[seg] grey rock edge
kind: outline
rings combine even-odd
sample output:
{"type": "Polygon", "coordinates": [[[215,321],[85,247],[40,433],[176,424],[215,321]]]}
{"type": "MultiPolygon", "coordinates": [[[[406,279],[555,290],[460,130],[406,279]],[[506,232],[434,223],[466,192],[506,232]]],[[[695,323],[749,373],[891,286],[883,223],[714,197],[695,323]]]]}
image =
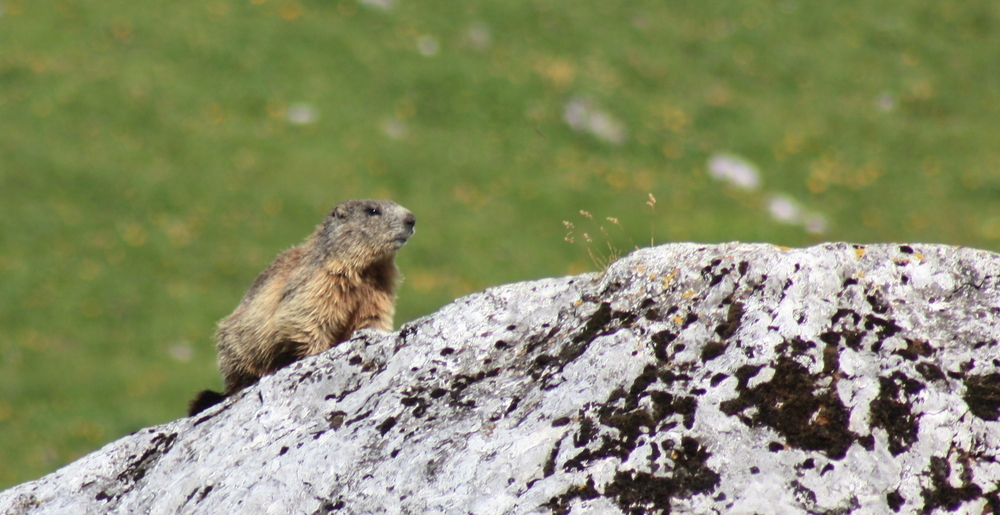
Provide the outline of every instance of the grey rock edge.
{"type": "Polygon", "coordinates": [[[524,514],[689,513],[997,513],[1000,508],[1000,328],[1000,255],[940,245],[873,245],[827,244],[805,249],[734,243],[721,245],[673,244],[639,251],[613,264],[605,273],[506,285],[465,297],[390,334],[365,332],[326,353],[292,365],[202,415],[139,431],[40,479],[0,493],[1,513],[302,513],[524,514]]]}

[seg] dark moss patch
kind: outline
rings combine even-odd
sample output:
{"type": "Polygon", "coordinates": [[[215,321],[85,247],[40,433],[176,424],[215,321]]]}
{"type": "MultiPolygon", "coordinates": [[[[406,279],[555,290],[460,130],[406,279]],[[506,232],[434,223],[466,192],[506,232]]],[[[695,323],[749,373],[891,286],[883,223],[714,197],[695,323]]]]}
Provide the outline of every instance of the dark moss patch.
{"type": "Polygon", "coordinates": [[[702,349],[701,356],[702,362],[707,362],[717,358],[725,353],[728,346],[726,343],[720,342],[707,342],[702,349]]]}
{"type": "Polygon", "coordinates": [[[921,356],[930,356],[935,350],[925,342],[919,340],[909,339],[905,339],[907,347],[903,349],[898,349],[892,353],[910,361],[915,361],[921,356]]]}
{"type": "Polygon", "coordinates": [[[931,456],[929,466],[932,488],[922,490],[922,495],[924,502],[922,513],[930,513],[939,508],[952,512],[957,511],[964,503],[983,497],[981,487],[968,480],[963,480],[963,485],[958,488],[951,486],[948,478],[951,474],[951,468],[949,462],[943,457],[931,456]]]}
{"type": "Polygon", "coordinates": [[[614,412],[602,417],[601,421],[604,425],[618,429],[624,445],[630,448],[634,448],[635,442],[639,435],[643,432],[647,432],[651,431],[655,428],[657,420],[646,409],[623,412],[614,412]]]}
{"type": "Polygon", "coordinates": [[[648,387],[657,381],[657,370],[655,366],[647,365],[641,374],[636,377],[629,389],[626,399],[625,409],[630,410],[636,407],[640,396],[648,387]]]}
{"type": "Polygon", "coordinates": [[[343,501],[339,499],[335,501],[331,500],[323,500],[320,506],[312,515],[328,515],[333,512],[343,509],[346,505],[343,501]]]}
{"type": "Polygon", "coordinates": [[[837,310],[831,319],[831,325],[835,325],[840,321],[849,318],[852,325],[857,326],[861,320],[861,316],[856,312],[854,310],[841,308],[837,310]]]}
{"type": "Polygon", "coordinates": [[[842,331],[831,331],[820,334],[819,339],[828,345],[835,345],[839,346],[841,342],[850,349],[857,351],[861,349],[861,341],[865,333],[861,331],[854,331],[844,330],[842,331]]]}
{"type": "Polygon", "coordinates": [[[763,367],[763,365],[753,366],[755,365],[741,365],[734,374],[738,381],[737,390],[746,389],[748,385],[749,380],[757,375],[763,367]]]}
{"type": "Polygon", "coordinates": [[[815,493],[797,480],[793,480],[790,484],[792,488],[793,494],[800,505],[803,505],[809,507],[814,507],[816,504],[816,497],[815,493]]]}
{"type": "Polygon", "coordinates": [[[926,357],[932,356],[937,350],[928,342],[921,340],[908,338],[904,340],[907,342],[907,350],[919,356],[926,357]]]}
{"type": "MultiPolygon", "coordinates": [[[[563,469],[567,471],[584,470],[590,463],[611,457],[623,460],[627,459],[635,447],[635,443],[626,441],[622,439],[616,439],[605,435],[600,438],[600,445],[595,449],[584,448],[581,452],[566,461],[563,465],[563,469]]],[[[582,426],[580,433],[574,437],[574,445],[580,440],[584,429],[582,426]]],[[[597,434],[596,426],[589,427],[593,432],[586,436],[590,438],[597,434]]]]}
{"type": "MultiPolygon", "coordinates": [[[[500,374],[501,369],[497,367],[489,370],[482,370],[473,375],[462,374],[456,375],[452,381],[450,395],[452,405],[463,407],[475,407],[475,402],[471,400],[461,401],[464,390],[468,387],[485,379],[495,377],[500,374]]],[[[436,398],[434,396],[435,392],[431,391],[432,398],[436,398]]]]}
{"type": "Polygon", "coordinates": [[[879,314],[883,314],[887,312],[889,308],[888,304],[886,302],[884,297],[880,291],[876,290],[865,297],[871,307],[873,312],[879,314]]]}
{"type": "Polygon", "coordinates": [[[814,342],[804,340],[798,337],[795,337],[790,340],[785,341],[776,345],[774,350],[780,354],[797,356],[806,354],[811,349],[817,347],[814,342]]]}
{"type": "Polygon", "coordinates": [[[679,448],[675,448],[672,453],[675,457],[673,470],[669,476],[659,477],[644,472],[630,471],[620,471],[616,473],[614,480],[605,487],[605,496],[614,498],[619,507],[627,513],[670,513],[670,502],[672,498],[687,498],[695,494],[713,492],[720,482],[720,474],[704,465],[710,454],[691,437],[684,437],[679,448]]]}
{"type": "Polygon", "coordinates": [[[858,352],[861,348],[861,343],[865,333],[861,331],[844,331],[842,334],[844,338],[844,342],[847,347],[858,352]]]}
{"type": "Polygon", "coordinates": [[[357,422],[365,419],[372,414],[372,410],[369,410],[356,416],[346,421],[345,425],[349,426],[357,422]]]}
{"type": "MultiPolygon", "coordinates": [[[[612,334],[624,327],[630,326],[637,318],[636,314],[623,311],[613,311],[609,302],[601,302],[597,309],[587,320],[583,329],[571,338],[570,342],[561,349],[556,356],[543,355],[536,358],[532,367],[532,375],[536,380],[543,379],[546,383],[543,388],[551,388],[548,380],[553,374],[560,371],[569,363],[580,357],[597,337],[612,334]]],[[[528,342],[525,352],[530,353],[552,339],[560,331],[557,327],[551,329],[548,333],[528,342]]]]}
{"type": "Polygon", "coordinates": [[[713,287],[722,281],[727,275],[731,273],[732,268],[724,267],[718,270],[714,270],[723,262],[719,259],[715,259],[707,266],[701,270],[701,276],[709,283],[708,287],[713,287]]]}
{"type": "Polygon", "coordinates": [[[545,345],[558,333],[558,328],[554,328],[545,333],[537,333],[533,334],[526,339],[525,352],[529,354],[535,351],[536,349],[545,345]]]}
{"type": "Polygon", "coordinates": [[[543,354],[538,356],[533,360],[532,365],[532,370],[537,372],[542,370],[550,366],[558,366],[559,362],[558,358],[551,355],[543,354]]]}
{"type": "Polygon", "coordinates": [[[653,345],[654,354],[657,360],[664,362],[668,360],[669,356],[667,349],[668,345],[677,338],[677,334],[667,331],[661,331],[651,336],[651,341],[653,345]]]}
{"type": "Polygon", "coordinates": [[[714,387],[718,386],[722,382],[730,376],[721,372],[716,374],[711,378],[710,383],[711,386],[714,387]]]}
{"type": "Polygon", "coordinates": [[[687,497],[699,493],[707,493],[713,491],[720,481],[720,475],[704,465],[711,454],[692,437],[682,437],[680,449],[675,449],[675,455],[673,477],[677,484],[678,497],[687,497]]]}
{"type": "Polygon", "coordinates": [[[551,423],[551,427],[561,427],[569,424],[572,420],[568,417],[560,417],[555,419],[551,423]]]}
{"type": "Polygon", "coordinates": [[[942,370],[935,364],[926,362],[916,364],[915,367],[916,371],[929,381],[945,380],[946,377],[942,370]]]}
{"type": "Polygon", "coordinates": [[[876,330],[876,332],[880,341],[886,338],[893,336],[903,330],[903,329],[892,321],[873,315],[866,315],[864,319],[865,320],[864,327],[868,330],[876,330]]]}
{"type": "Polygon", "coordinates": [[[994,490],[994,491],[984,494],[983,498],[987,499],[987,503],[984,508],[983,513],[988,513],[994,515],[1000,515],[1000,490],[994,490]]]}
{"type": "Polygon", "coordinates": [[[613,311],[611,308],[610,303],[602,302],[597,309],[588,319],[583,330],[573,337],[573,342],[578,344],[584,342],[588,343],[606,330],[613,320],[613,311]]]}
{"type": "Polygon", "coordinates": [[[132,490],[139,481],[143,479],[148,472],[159,460],[165,454],[170,451],[177,439],[177,433],[161,433],[156,434],[150,441],[148,447],[141,456],[132,455],[128,458],[130,462],[117,477],[118,483],[112,485],[96,494],[95,500],[104,501],[114,501],[132,490]]]}
{"type": "Polygon", "coordinates": [[[983,420],[996,421],[1000,416],[1000,372],[986,375],[969,375],[965,380],[966,393],[963,398],[972,413],[983,420]]]}
{"type": "Polygon", "coordinates": [[[509,415],[511,413],[515,410],[517,409],[521,400],[520,397],[516,396],[514,397],[513,397],[510,404],[506,410],[505,414],[509,415]]]}
{"type": "Polygon", "coordinates": [[[720,403],[720,410],[731,416],[738,416],[740,420],[750,427],[764,425],[772,428],[782,435],[789,446],[806,450],[822,451],[832,459],[842,459],[856,436],[848,430],[849,412],[841,401],[835,389],[817,387],[817,378],[809,374],[807,369],[789,357],[781,356],[773,366],[775,371],[771,381],[747,389],[746,380],[742,379],[737,387],[738,397],[720,403]]]}
{"type": "Polygon", "coordinates": [[[723,339],[728,339],[735,333],[740,326],[744,310],[744,305],[740,302],[735,302],[730,305],[727,314],[726,320],[718,325],[715,330],[716,334],[723,339]]]}
{"type": "Polygon", "coordinates": [[[551,450],[549,454],[543,467],[543,477],[548,477],[554,474],[555,471],[556,461],[562,441],[560,438],[556,443],[551,450]]]}
{"type": "Polygon", "coordinates": [[[993,347],[997,345],[997,340],[982,340],[973,344],[973,348],[978,350],[979,349],[986,346],[993,347]]]}
{"type": "Polygon", "coordinates": [[[923,388],[922,384],[905,376],[899,372],[895,372],[888,378],[879,378],[880,386],[879,394],[872,402],[870,406],[870,421],[873,426],[883,428],[887,433],[890,453],[895,456],[909,449],[916,440],[919,427],[919,415],[913,414],[908,401],[908,397],[917,393],[923,388]]]}
{"type": "Polygon", "coordinates": [[[414,408],[412,412],[414,417],[419,418],[425,414],[430,403],[424,398],[416,396],[402,398],[400,403],[405,406],[414,408]]]}
{"type": "Polygon", "coordinates": [[[682,373],[676,373],[671,370],[660,370],[657,375],[660,381],[668,385],[672,385],[675,381],[688,381],[692,379],[689,375],[682,373]]]}
{"type": "Polygon", "coordinates": [[[838,345],[842,338],[840,333],[831,331],[823,333],[818,336],[819,339],[828,345],[838,345]]]}
{"type": "Polygon", "coordinates": [[[120,480],[134,482],[141,480],[160,458],[172,448],[177,438],[177,433],[158,433],[150,442],[150,447],[139,457],[131,462],[117,477],[120,480]]]}
{"type": "Polygon", "coordinates": [[[889,508],[894,512],[899,512],[900,508],[905,504],[905,498],[900,494],[898,490],[886,494],[886,502],[889,508]]]}
{"type": "Polygon", "coordinates": [[[214,485],[208,485],[201,491],[196,502],[197,503],[199,503],[203,501],[207,496],[214,488],[214,485]]]}
{"type": "Polygon", "coordinates": [[[824,364],[822,373],[825,375],[830,376],[839,371],[839,357],[840,357],[838,345],[828,343],[823,350],[823,364],[824,364]]]}
{"type": "Polygon", "coordinates": [[[574,446],[578,448],[588,444],[597,432],[594,421],[589,417],[582,417],[579,428],[573,440],[574,446]]]}
{"type": "Polygon", "coordinates": [[[698,403],[695,397],[679,396],[660,390],[649,390],[657,381],[661,372],[655,366],[649,365],[632,383],[628,389],[618,388],[611,392],[604,403],[584,410],[579,416],[580,422],[579,428],[572,441],[576,448],[588,446],[564,463],[565,470],[582,470],[591,462],[609,457],[625,459],[636,449],[640,437],[676,426],[676,421],[668,420],[669,416],[680,415],[686,428],[692,428],[698,403]],[[600,426],[611,428],[616,432],[602,435],[597,449],[590,445],[601,432],[600,426]],[[649,404],[640,404],[641,399],[648,397],[649,404]],[[595,418],[588,414],[590,410],[596,410],[595,418]]]}
{"type": "Polygon", "coordinates": [[[390,430],[394,427],[397,421],[396,417],[390,416],[377,426],[377,429],[383,436],[390,430]]]}
{"type": "Polygon", "coordinates": [[[541,506],[551,509],[554,515],[564,515],[570,513],[570,505],[572,501],[576,499],[587,500],[596,498],[600,496],[599,492],[595,488],[593,477],[588,477],[587,482],[583,485],[570,487],[566,492],[552,498],[541,506]]]}
{"type": "Polygon", "coordinates": [[[674,412],[683,416],[683,424],[685,428],[689,429],[693,428],[694,418],[698,403],[696,398],[692,397],[677,397],[672,406],[674,412]]]}

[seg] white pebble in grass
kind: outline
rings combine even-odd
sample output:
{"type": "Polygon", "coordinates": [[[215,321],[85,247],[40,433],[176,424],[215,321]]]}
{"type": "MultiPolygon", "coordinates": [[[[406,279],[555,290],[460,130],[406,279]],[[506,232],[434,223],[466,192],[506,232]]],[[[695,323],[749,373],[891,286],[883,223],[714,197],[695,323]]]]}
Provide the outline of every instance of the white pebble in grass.
{"type": "Polygon", "coordinates": [[[286,118],[291,124],[302,125],[314,123],[318,120],[318,113],[314,106],[304,103],[298,103],[290,105],[286,114],[286,118]]]}
{"type": "Polygon", "coordinates": [[[395,0],[359,0],[359,3],[367,7],[379,9],[388,12],[394,8],[395,0]]]}
{"type": "Polygon", "coordinates": [[[708,161],[708,171],[710,176],[716,179],[746,190],[756,190],[760,185],[760,174],[756,166],[744,159],[739,157],[727,154],[715,154],[708,161]]]}
{"type": "Polygon", "coordinates": [[[470,27],[467,34],[468,39],[473,47],[478,50],[484,50],[490,46],[492,41],[492,36],[488,27],[483,22],[477,22],[470,27]]]}
{"type": "Polygon", "coordinates": [[[896,97],[890,93],[883,93],[878,97],[877,102],[877,106],[880,111],[887,112],[893,111],[896,107],[897,103],[896,97]]]}
{"type": "Polygon", "coordinates": [[[181,362],[187,362],[191,360],[193,356],[193,347],[187,342],[181,341],[175,343],[168,348],[168,351],[171,357],[181,362]]]}
{"type": "Polygon", "coordinates": [[[438,54],[440,47],[439,41],[431,36],[422,36],[418,39],[417,44],[418,50],[420,54],[426,57],[430,57],[438,54]]]}
{"type": "Polygon", "coordinates": [[[604,142],[619,145],[623,144],[627,138],[627,132],[625,124],[614,117],[606,111],[596,107],[587,99],[576,97],[567,102],[563,111],[563,120],[574,130],[580,132],[587,132],[604,142]]]}
{"type": "Polygon", "coordinates": [[[803,210],[799,203],[787,195],[779,194],[772,196],[768,203],[768,209],[772,217],[777,221],[789,224],[799,224],[803,221],[804,214],[803,210]]]}
{"type": "Polygon", "coordinates": [[[821,234],[826,232],[829,227],[829,222],[826,216],[820,213],[812,212],[808,212],[796,199],[784,194],[776,194],[771,196],[768,202],[768,209],[773,219],[779,222],[794,225],[800,225],[808,232],[812,234],[821,234]]]}
{"type": "Polygon", "coordinates": [[[829,224],[828,220],[824,215],[817,213],[811,213],[804,219],[803,224],[807,232],[814,234],[823,234],[828,230],[829,224]]]}
{"type": "Polygon", "coordinates": [[[394,118],[383,121],[381,127],[383,134],[384,134],[391,139],[398,140],[405,138],[409,132],[405,122],[394,118]]]}

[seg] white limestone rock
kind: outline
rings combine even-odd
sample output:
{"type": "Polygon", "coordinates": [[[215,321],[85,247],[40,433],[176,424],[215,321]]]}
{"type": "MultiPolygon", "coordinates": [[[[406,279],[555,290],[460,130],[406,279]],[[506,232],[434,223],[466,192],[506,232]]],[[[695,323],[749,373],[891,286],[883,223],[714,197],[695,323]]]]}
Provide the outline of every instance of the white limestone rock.
{"type": "Polygon", "coordinates": [[[1000,354],[1000,255],[940,245],[823,245],[805,249],[734,243],[721,245],[674,244],[638,251],[596,274],[507,285],[466,297],[389,335],[365,331],[327,353],[298,362],[197,417],[178,420],[125,437],[47,476],[0,493],[0,512],[13,514],[112,513],[323,513],[506,514],[714,513],[736,514],[997,512],[1000,508],[1000,354]]]}

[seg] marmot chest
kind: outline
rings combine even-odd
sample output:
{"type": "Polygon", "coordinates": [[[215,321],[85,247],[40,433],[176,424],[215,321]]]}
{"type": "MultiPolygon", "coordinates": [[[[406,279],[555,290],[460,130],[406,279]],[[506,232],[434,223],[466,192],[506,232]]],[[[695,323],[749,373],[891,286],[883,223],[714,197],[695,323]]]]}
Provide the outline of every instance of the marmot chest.
{"type": "Polygon", "coordinates": [[[349,338],[354,331],[364,328],[373,328],[383,330],[391,330],[394,295],[390,287],[385,286],[384,282],[364,277],[354,278],[322,271],[310,285],[309,299],[310,307],[319,331],[329,338],[330,345],[334,345],[349,338]]]}

